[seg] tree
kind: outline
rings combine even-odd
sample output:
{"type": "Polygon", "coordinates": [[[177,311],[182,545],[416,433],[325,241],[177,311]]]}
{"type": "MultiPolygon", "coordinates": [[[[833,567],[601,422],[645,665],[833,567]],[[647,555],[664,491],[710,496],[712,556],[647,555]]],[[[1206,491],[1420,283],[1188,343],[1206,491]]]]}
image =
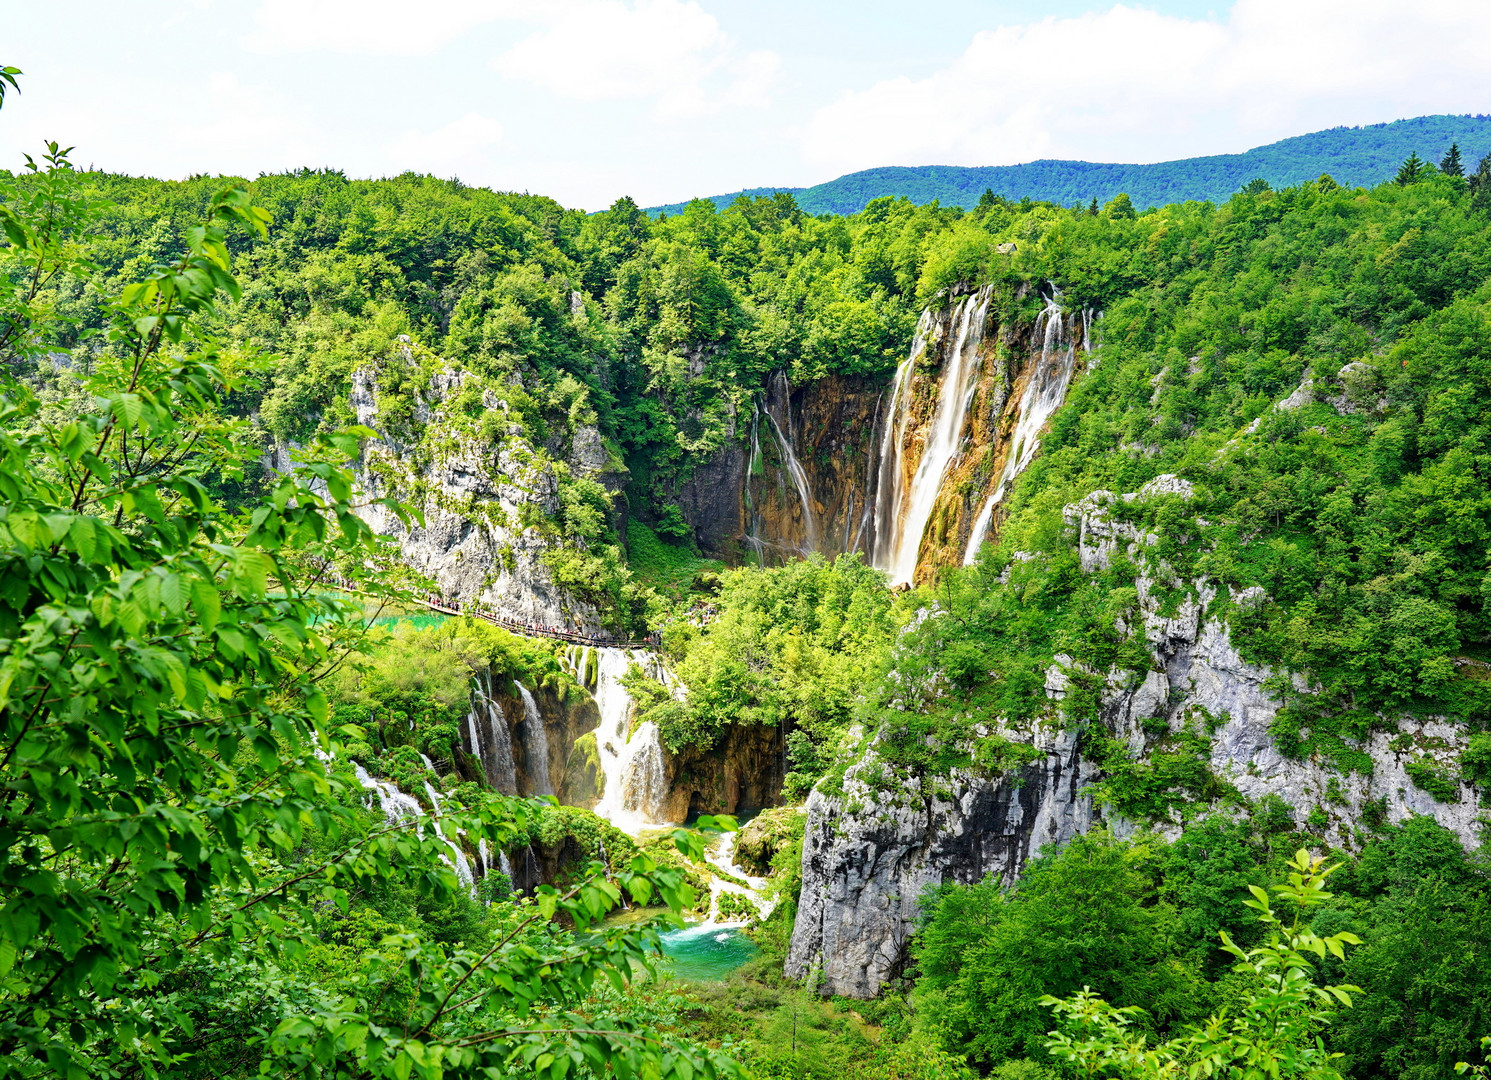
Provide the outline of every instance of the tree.
{"type": "Polygon", "coordinates": [[[1491,209],[1491,154],[1487,154],[1479,161],[1476,171],[1467,178],[1468,188],[1471,193],[1473,208],[1480,210],[1491,209]]]}
{"type": "Polygon", "coordinates": [[[1439,167],[1440,171],[1446,175],[1453,176],[1463,176],[1464,171],[1461,159],[1461,154],[1457,143],[1453,143],[1440,162],[1439,167]]]}
{"type": "Polygon", "coordinates": [[[1125,193],[1120,193],[1105,205],[1104,210],[1109,218],[1117,220],[1133,220],[1137,215],[1129,195],[1125,193]]]}
{"type": "Polygon", "coordinates": [[[1417,182],[1423,178],[1426,163],[1420,159],[1415,150],[1401,165],[1394,182],[1401,186],[1407,186],[1417,182]]]}
{"type": "Polygon", "coordinates": [[[548,929],[557,913],[584,929],[627,896],[681,905],[690,898],[682,876],[640,855],[609,878],[600,867],[563,896],[550,887],[516,908],[486,949],[379,932],[348,969],[318,980],[306,973],[319,912],[346,911],[355,892],[397,878],[440,904],[456,900],[460,886],[446,860],[452,843],[507,845],[525,832],[533,807],[488,792],[467,808],[389,822],[368,813],[341,747],[360,731],[332,726],[321,681],[358,651],[365,631],[362,608],[328,592],[329,577],[350,578],[372,596],[405,597],[385,549],[364,521],[347,461],[370,431],[354,427],[311,440],[297,465],[236,509],[219,496],[223,484],[240,480],[260,451],[227,404],[256,362],[232,354],[204,330],[222,296],[239,296],[228,250],[233,229],[263,239],[270,217],[239,187],[216,192],[203,222],[186,230],[180,252],[117,295],[104,341],[76,352],[71,370],[49,367],[59,318],[33,283],[62,275],[100,286],[77,243],[99,212],[62,150],[50,145],[44,161],[0,189],[3,359],[0,381],[0,911],[0,1073],[23,1077],[186,1076],[214,1072],[210,1056],[230,1044],[242,1073],[424,1077],[516,1069],[558,1077],[571,1070],[732,1072],[729,1060],[660,1039],[635,1022],[581,1005],[598,975],[621,987],[648,958],[648,931],[560,937],[548,929]]]}
{"type": "Polygon", "coordinates": [[[1087,211],[1087,215],[1091,217],[1097,217],[1099,210],[1099,206],[1097,198],[1093,197],[1088,206],[1087,211]]]}
{"type": "Polygon", "coordinates": [[[1326,1050],[1319,1035],[1339,1006],[1351,1007],[1355,985],[1315,985],[1315,963],[1329,955],[1344,961],[1344,945],[1361,943],[1350,931],[1321,938],[1303,916],[1333,896],[1323,888],[1328,876],[1338,869],[1300,849],[1289,864],[1285,883],[1271,888],[1279,899],[1293,906],[1293,917],[1287,924],[1273,909],[1267,890],[1252,885],[1247,905],[1260,913],[1258,921],[1267,929],[1267,942],[1244,951],[1223,931],[1223,949],[1238,960],[1234,970],[1246,980],[1236,1002],[1182,1035],[1154,1047],[1130,1026],[1145,1010],[1137,1006],[1116,1008],[1087,989],[1062,1000],[1048,994],[1041,1002],[1055,1011],[1060,1026],[1045,1044],[1052,1056],[1070,1063],[1084,1077],[1113,1076],[1146,1080],[1187,1076],[1224,1076],[1234,1080],[1282,1080],[1287,1077],[1335,1080],[1340,1076],[1333,1062],[1342,1056],[1326,1050]]]}
{"type": "Polygon", "coordinates": [[[1152,886],[1136,868],[1145,854],[1103,833],[1078,836],[1058,852],[1046,855],[1029,867],[1016,890],[1005,890],[992,878],[971,887],[948,886],[923,899],[924,919],[916,939],[915,956],[921,975],[914,994],[918,1014],[931,1017],[972,1056],[994,1065],[1005,1059],[1040,1055],[1047,1024],[1039,1003],[1043,990],[1070,993],[1089,985],[1123,1001],[1161,1003],[1153,1012],[1165,1013],[1184,977],[1175,963],[1163,912],[1152,903],[1152,886]]]}

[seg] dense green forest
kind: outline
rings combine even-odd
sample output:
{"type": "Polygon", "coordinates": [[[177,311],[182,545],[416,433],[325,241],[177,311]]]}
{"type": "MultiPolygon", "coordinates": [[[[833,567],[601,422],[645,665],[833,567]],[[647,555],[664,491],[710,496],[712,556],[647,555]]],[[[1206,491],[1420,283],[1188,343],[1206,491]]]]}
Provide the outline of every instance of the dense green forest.
{"type": "MultiPolygon", "coordinates": [[[[1411,152],[1436,162],[1456,142],[1472,161],[1491,150],[1491,119],[1469,115],[1422,117],[1360,127],[1339,127],[1290,138],[1239,153],[1146,164],[1095,163],[1082,161],[1042,160],[1011,166],[959,166],[883,167],[856,172],[806,188],[757,188],[709,198],[722,211],[741,195],[752,198],[788,192],[807,213],[857,214],[876,197],[904,197],[921,206],[936,201],[945,206],[973,207],[984,189],[1014,201],[1024,198],[1066,205],[1106,202],[1123,192],[1141,209],[1192,200],[1221,202],[1250,181],[1260,178],[1276,188],[1296,186],[1326,171],[1346,186],[1373,186],[1392,177],[1411,152]]],[[[682,211],[686,202],[650,208],[670,215],[682,211]]]]}
{"type": "Polygon", "coordinates": [[[1248,658],[1279,671],[1278,750],[1349,774],[1366,768],[1359,739],[1411,716],[1440,716],[1471,733],[1454,777],[1425,762],[1414,781],[1437,798],[1465,777],[1491,791],[1491,168],[1409,167],[1376,188],[1318,179],[1140,212],[1126,195],[1089,208],[985,194],[970,210],[878,197],[850,216],[814,215],[787,194],[695,203],[656,221],[625,198],[600,215],[417,175],[363,182],[332,171],[168,182],[79,172],[58,147],[0,182],[0,397],[0,1067],[18,1077],[579,1076],[1054,1080],[1078,1076],[1449,1077],[1491,1029],[1491,880],[1485,858],[1429,819],[1359,821],[1333,872],[1296,850],[1321,850],[1331,807],[1303,822],[1276,800],[1244,800],[1208,771],[1204,722],[1153,758],[1131,760],[1096,715],[1100,679],[1147,664],[1124,627],[1145,574],[1177,605],[1206,588],[1248,658]],[[421,588],[359,514],[352,465],[367,437],[347,396],[359,368],[410,416],[443,363],[457,363],[503,395],[506,430],[560,473],[555,576],[596,600],[617,627],[659,630],[685,699],[634,670],[631,691],[670,749],[713,747],[733,724],[784,731],[787,802],[833,790],[873,735],[886,782],[1016,770],[1033,750],[988,725],[1036,720],[1077,731],[1104,765],[1100,795],[1135,831],[1094,833],[1036,857],[1021,880],[932,887],[921,899],[910,968],[874,1002],[832,1001],[781,974],[801,870],[802,817],[783,810],[758,857],[782,903],[754,932],[761,954],[728,981],[690,986],[656,964],[658,925],[601,921],[624,901],[676,921],[699,908],[710,819],[634,840],[584,810],[496,794],[463,762],[459,731],[474,671],[577,701],[584,695],[558,647],[468,620],[383,626],[421,588]],[[857,556],[729,568],[700,559],[673,496],[698,463],[744,431],[734,420],[778,370],[800,384],[838,373],[889,378],[923,309],[987,282],[1004,325],[1033,326],[1046,281],[1101,315],[1098,346],[977,564],[900,595],[857,556]],[[1098,489],[1131,493],[1162,473],[1189,480],[1193,493],[1119,505],[1113,513],[1157,540],[1142,557],[1082,573],[1062,508],[1098,489]],[[466,888],[453,855],[536,844],[578,851],[555,880],[518,896],[504,872],[466,888]],[[590,424],[622,465],[627,528],[605,489],[561,469],[569,439],[590,424]],[[424,813],[395,820],[370,804],[359,769],[395,786],[424,813]],[[1052,711],[1040,680],[1063,655],[1075,689],[1052,711]],[[305,457],[295,471],[266,471],[264,450],[294,442],[305,457]]]}

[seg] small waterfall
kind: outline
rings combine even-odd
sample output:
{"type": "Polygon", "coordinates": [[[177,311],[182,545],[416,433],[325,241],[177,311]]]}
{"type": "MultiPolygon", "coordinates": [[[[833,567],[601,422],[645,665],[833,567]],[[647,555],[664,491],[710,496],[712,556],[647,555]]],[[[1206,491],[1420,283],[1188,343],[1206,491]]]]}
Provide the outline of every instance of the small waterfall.
{"type": "Polygon", "coordinates": [[[882,438],[873,565],[887,572],[893,585],[910,583],[914,578],[921,541],[949,467],[961,451],[967,409],[976,390],[980,348],[993,291],[990,285],[958,303],[952,315],[952,344],[944,350],[937,402],[910,485],[903,480],[907,465],[905,441],[913,404],[911,390],[916,364],[928,346],[937,321],[924,311],[911,352],[899,367],[882,438]]]}
{"type": "Polygon", "coordinates": [[[789,476],[792,480],[801,508],[804,532],[803,554],[818,550],[818,541],[815,517],[812,508],[810,490],[805,470],[796,456],[791,443],[769,411],[764,413],[775,436],[789,476]]]}
{"type": "Polygon", "coordinates": [[[765,920],[775,907],[775,902],[763,899],[762,893],[768,883],[766,878],[753,876],[734,862],[733,855],[739,831],[723,834],[706,852],[706,860],[725,874],[746,881],[745,887],[719,877],[710,877],[711,903],[706,925],[741,926],[744,922],[719,922],[719,902],[721,894],[732,893],[746,897],[756,909],[760,920],[765,920]]]}
{"type": "Polygon", "coordinates": [[[766,393],[756,403],[752,420],[750,454],[744,491],[746,507],[747,527],[743,538],[761,563],[765,564],[767,547],[776,548],[795,555],[805,555],[820,549],[819,524],[813,505],[810,483],[805,469],[795,452],[793,427],[791,421],[791,389],[784,374],[778,370],[769,381],[766,393]],[[799,507],[803,534],[800,544],[783,539],[769,540],[762,537],[762,515],[752,488],[752,479],[764,473],[760,440],[763,418],[777,446],[782,465],[776,479],[782,503],[789,502],[786,480],[790,480],[799,507]]]}
{"type": "Polygon", "coordinates": [[[788,474],[792,481],[801,509],[804,534],[804,554],[819,550],[816,519],[812,506],[810,487],[806,473],[795,453],[791,421],[791,389],[784,373],[779,371],[773,375],[769,385],[769,394],[763,411],[772,428],[788,474]],[[771,410],[775,403],[784,415],[780,422],[771,410]]]}
{"type": "Polygon", "coordinates": [[[550,796],[554,794],[549,769],[548,736],[535,700],[529,689],[519,683],[518,688],[524,705],[525,715],[522,734],[533,795],[550,796]]]}
{"type": "MultiPolygon", "coordinates": [[[[444,859],[456,871],[458,879],[464,886],[473,887],[475,883],[475,876],[469,859],[465,852],[455,841],[442,837],[451,852],[451,856],[444,859]]],[[[433,810],[432,816],[438,818],[442,801],[442,797],[429,782],[425,782],[425,789],[433,810]]]]}
{"type": "MultiPolygon", "coordinates": [[[[1051,290],[1035,328],[1035,334],[1042,342],[1041,351],[1019,402],[1017,424],[1009,440],[1003,469],[994,490],[985,501],[971,529],[963,561],[964,565],[973,565],[990,527],[995,510],[1008,493],[1011,484],[1033,459],[1039,448],[1041,431],[1051,416],[1063,402],[1074,371],[1077,343],[1068,328],[1060,306],[1061,292],[1054,284],[1048,283],[1051,290]]],[[[1089,315],[1085,308],[1081,314],[1083,349],[1089,348],[1089,315]]]]}
{"type": "Polygon", "coordinates": [[[415,798],[403,792],[390,781],[371,776],[361,764],[354,763],[354,773],[361,786],[375,793],[387,824],[395,824],[399,821],[420,816],[423,811],[415,798]]]}
{"type": "MultiPolygon", "coordinates": [[[[390,781],[371,776],[361,764],[354,763],[354,773],[359,783],[366,789],[375,793],[386,821],[389,825],[420,817],[423,811],[416,799],[400,790],[390,781]]],[[[474,885],[475,877],[468,857],[458,844],[448,839],[443,839],[452,855],[441,857],[454,869],[461,884],[469,888],[474,885]]],[[[432,815],[438,819],[442,796],[426,781],[425,789],[432,808],[432,815]]]]}
{"type": "Polygon", "coordinates": [[[484,673],[475,680],[473,692],[473,710],[468,716],[468,732],[472,745],[471,750],[481,763],[488,785],[503,794],[516,795],[518,790],[509,729],[500,705],[491,691],[487,677],[484,673]],[[482,725],[478,711],[485,712],[486,725],[482,725]],[[484,728],[488,737],[482,738],[484,728]]]}
{"type": "Polygon", "coordinates": [[[752,418],[751,435],[751,447],[744,487],[744,494],[746,506],[747,527],[744,538],[760,564],[765,565],[765,542],[759,537],[760,521],[752,494],[751,479],[755,474],[761,460],[759,440],[759,428],[760,412],[759,406],[752,418]]]}
{"type": "MultiPolygon", "coordinates": [[[[846,551],[860,551],[867,527],[871,529],[871,540],[873,544],[873,531],[876,501],[874,495],[875,467],[876,463],[875,440],[871,438],[866,454],[865,487],[865,505],[852,544],[846,544],[846,551]]],[[[870,428],[871,433],[879,430],[881,410],[884,403],[884,392],[878,396],[870,428]]],[[[853,516],[848,514],[845,521],[853,516]]]]}
{"type": "Polygon", "coordinates": [[[642,650],[630,651],[618,648],[600,648],[594,697],[602,719],[594,734],[605,785],[595,812],[629,835],[665,822],[659,820],[667,794],[664,756],[655,724],[643,723],[634,733],[629,730],[632,701],[621,681],[632,661],[640,663],[655,677],[668,681],[670,677],[659,660],[642,650]]]}

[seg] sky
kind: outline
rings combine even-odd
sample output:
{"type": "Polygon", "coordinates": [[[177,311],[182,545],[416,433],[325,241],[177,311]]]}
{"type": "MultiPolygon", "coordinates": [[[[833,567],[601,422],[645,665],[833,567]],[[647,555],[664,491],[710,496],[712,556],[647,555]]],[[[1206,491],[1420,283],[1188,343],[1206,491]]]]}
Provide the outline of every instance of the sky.
{"type": "Polygon", "coordinates": [[[499,189],[547,194],[572,207],[601,210],[623,194],[652,205],[758,186],[808,186],[855,170],[887,165],[1000,165],[1051,157],[1139,163],[1238,151],[1308,131],[1436,113],[1491,113],[1491,4],[1484,0],[1161,0],[1147,4],[946,0],[925,7],[902,0],[121,0],[0,0],[0,63],[22,68],[21,90],[0,108],[0,167],[15,168],[48,139],[75,146],[75,160],[114,171],[174,178],[203,173],[242,175],[328,165],[360,178],[416,171],[499,189]]]}

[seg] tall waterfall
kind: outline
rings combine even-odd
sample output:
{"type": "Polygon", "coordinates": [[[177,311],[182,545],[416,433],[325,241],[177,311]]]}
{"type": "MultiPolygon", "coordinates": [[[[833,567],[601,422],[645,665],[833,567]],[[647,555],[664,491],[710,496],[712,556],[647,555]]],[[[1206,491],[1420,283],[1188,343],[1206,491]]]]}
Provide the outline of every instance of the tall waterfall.
{"type": "Polygon", "coordinates": [[[656,657],[645,651],[602,647],[598,652],[596,685],[593,694],[602,719],[594,734],[605,785],[595,812],[623,831],[634,834],[643,829],[665,823],[661,817],[667,793],[664,757],[656,725],[649,722],[630,732],[631,699],[621,681],[631,663],[638,662],[665,683],[669,676],[656,657]]]}
{"type": "MultiPolygon", "coordinates": [[[[1040,433],[1051,416],[1063,402],[1074,371],[1077,345],[1073,326],[1069,327],[1061,308],[1061,290],[1049,283],[1050,293],[1036,324],[1035,334],[1042,342],[1040,355],[1028,379],[1018,407],[1018,419],[1007,448],[1004,467],[994,489],[983,504],[970,532],[963,565],[973,565],[988,531],[996,508],[1006,496],[1013,481],[1029,464],[1039,449],[1040,433]]],[[[1089,313],[1084,309],[1081,314],[1082,345],[1085,352],[1089,349],[1089,313]]]]}
{"type": "Polygon", "coordinates": [[[914,578],[921,541],[948,469],[961,450],[966,414],[976,388],[980,352],[993,286],[986,286],[958,303],[953,314],[953,344],[945,353],[936,407],[909,485],[905,477],[909,463],[905,441],[913,406],[911,386],[917,362],[930,344],[937,323],[928,311],[923,313],[909,356],[899,365],[882,435],[873,565],[887,572],[893,585],[910,583],[914,578]]]}
{"type": "Polygon", "coordinates": [[[529,689],[519,683],[518,688],[524,705],[525,715],[522,733],[527,762],[528,771],[531,777],[532,795],[549,796],[554,794],[549,768],[548,735],[535,700],[529,689]]]}

